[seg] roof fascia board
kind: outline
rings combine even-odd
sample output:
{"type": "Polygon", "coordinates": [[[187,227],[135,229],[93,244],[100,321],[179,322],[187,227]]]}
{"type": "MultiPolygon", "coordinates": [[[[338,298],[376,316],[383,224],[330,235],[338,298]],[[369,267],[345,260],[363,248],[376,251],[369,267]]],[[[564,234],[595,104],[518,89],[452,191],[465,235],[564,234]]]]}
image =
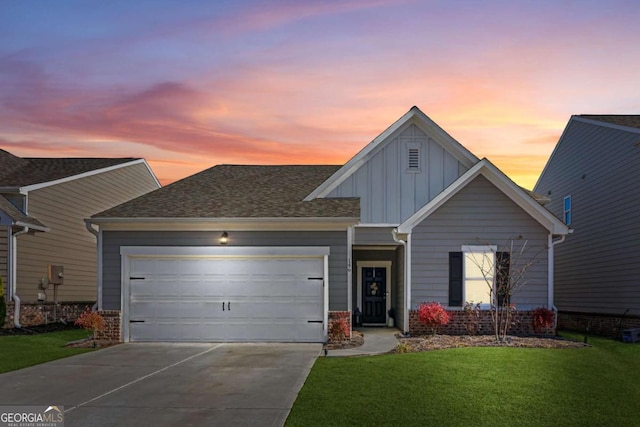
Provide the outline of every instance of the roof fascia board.
{"type": "Polygon", "coordinates": [[[43,232],[49,232],[50,228],[48,227],[30,223],[22,221],[16,221],[15,224],[17,226],[43,232]]]}
{"type": "Polygon", "coordinates": [[[104,168],[97,169],[82,173],[59,179],[21,187],[18,190],[23,194],[36,190],[84,178],[130,166],[142,163],[146,166],[156,183],[157,183],[160,188],[161,186],[157,178],[150,168],[145,159],[138,159],[104,168]]]}
{"type": "Polygon", "coordinates": [[[533,197],[529,195],[496,167],[488,161],[484,167],[490,173],[483,173],[483,176],[510,198],[514,202],[532,217],[547,229],[550,233],[555,234],[565,235],[570,233],[569,228],[559,219],[548,210],[538,203],[533,197]]]}
{"type": "Polygon", "coordinates": [[[588,118],[579,116],[572,116],[572,120],[576,121],[600,126],[614,129],[628,132],[640,134],[640,128],[631,127],[612,123],[588,118]]]}
{"type": "Polygon", "coordinates": [[[304,199],[306,201],[324,197],[342,183],[372,157],[396,134],[413,124],[421,128],[428,134],[432,136],[436,142],[453,154],[455,158],[469,168],[480,160],[446,132],[418,108],[414,106],[406,113],[373,140],[330,177],[304,199]]]}
{"type": "Polygon", "coordinates": [[[318,230],[327,231],[344,230],[358,222],[360,218],[233,218],[216,218],[212,219],[200,218],[93,218],[86,220],[92,224],[98,225],[101,230],[114,231],[164,231],[170,230],[183,231],[258,231],[267,230],[310,231],[318,230]]]}
{"type": "Polygon", "coordinates": [[[567,226],[518,186],[496,167],[486,159],[482,160],[468,171],[430,202],[418,211],[397,228],[399,233],[409,233],[420,223],[446,202],[474,179],[481,174],[533,218],[553,234],[568,234],[569,230],[567,226]]]}

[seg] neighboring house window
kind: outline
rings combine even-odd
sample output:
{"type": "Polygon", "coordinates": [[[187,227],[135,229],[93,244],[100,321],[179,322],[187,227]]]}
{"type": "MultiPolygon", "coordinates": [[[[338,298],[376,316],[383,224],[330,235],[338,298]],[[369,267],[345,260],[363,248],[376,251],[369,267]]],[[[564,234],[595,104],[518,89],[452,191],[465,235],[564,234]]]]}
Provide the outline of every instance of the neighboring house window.
{"type": "Polygon", "coordinates": [[[572,221],[572,202],[571,195],[564,197],[564,221],[566,225],[570,225],[572,221]]]}
{"type": "Polygon", "coordinates": [[[509,295],[508,291],[510,256],[509,252],[496,252],[496,246],[485,245],[487,246],[462,246],[462,252],[449,252],[449,306],[461,306],[466,302],[480,303],[484,308],[495,302],[491,300],[492,287],[497,298],[497,304],[509,303],[509,295]]]}

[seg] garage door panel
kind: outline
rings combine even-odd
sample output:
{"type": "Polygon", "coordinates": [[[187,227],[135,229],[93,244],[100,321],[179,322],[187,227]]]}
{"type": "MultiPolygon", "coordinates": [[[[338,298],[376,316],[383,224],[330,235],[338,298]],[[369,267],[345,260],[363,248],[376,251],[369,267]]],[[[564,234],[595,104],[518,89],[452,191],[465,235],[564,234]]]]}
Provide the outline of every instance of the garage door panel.
{"type": "Polygon", "coordinates": [[[129,281],[129,319],[140,322],[130,323],[130,340],[135,341],[288,341],[317,342],[323,340],[323,323],[308,323],[322,321],[324,313],[324,291],[322,279],[324,271],[324,258],[298,258],[292,257],[270,258],[200,258],[164,257],[160,258],[130,258],[130,276],[139,279],[129,281]]]}

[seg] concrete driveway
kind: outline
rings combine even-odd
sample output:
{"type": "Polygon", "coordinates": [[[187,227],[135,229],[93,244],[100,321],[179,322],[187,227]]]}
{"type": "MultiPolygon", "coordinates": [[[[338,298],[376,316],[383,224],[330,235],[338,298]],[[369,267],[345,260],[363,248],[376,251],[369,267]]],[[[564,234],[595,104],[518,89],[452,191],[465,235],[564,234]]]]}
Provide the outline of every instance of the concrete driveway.
{"type": "Polygon", "coordinates": [[[198,344],[150,343],[146,344],[125,344],[0,375],[0,405],[64,405],[66,426],[265,426],[282,426],[321,348],[320,344],[230,344],[224,343],[198,344]]]}

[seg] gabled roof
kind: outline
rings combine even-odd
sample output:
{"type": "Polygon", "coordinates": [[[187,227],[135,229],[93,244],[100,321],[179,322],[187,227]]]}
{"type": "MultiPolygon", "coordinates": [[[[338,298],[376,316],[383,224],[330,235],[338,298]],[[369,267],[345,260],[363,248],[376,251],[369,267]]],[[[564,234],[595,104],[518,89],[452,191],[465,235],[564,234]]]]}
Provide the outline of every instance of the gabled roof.
{"type": "Polygon", "coordinates": [[[305,200],[311,200],[324,197],[355,172],[372,157],[377,153],[378,149],[391,141],[395,133],[409,125],[414,124],[424,130],[437,142],[441,145],[453,156],[464,165],[469,168],[480,160],[447,133],[417,107],[415,105],[399,119],[366,146],[327,180],[305,197],[305,200]]]}
{"type": "Polygon", "coordinates": [[[523,189],[517,185],[487,159],[483,159],[461,176],[448,187],[398,227],[398,233],[404,234],[409,233],[418,225],[478,176],[482,175],[538,222],[553,234],[560,235],[570,234],[569,228],[523,189]]]}
{"type": "Polygon", "coordinates": [[[48,227],[47,227],[35,218],[24,214],[10,202],[4,197],[0,195],[0,211],[10,218],[13,224],[5,224],[8,225],[14,225],[24,227],[28,227],[35,230],[40,231],[49,231],[48,227]]]}
{"type": "Polygon", "coordinates": [[[640,129],[640,115],[603,115],[585,114],[581,114],[583,115],[573,116],[576,117],[606,123],[631,128],[640,129]]]}
{"type": "Polygon", "coordinates": [[[20,158],[0,148],[0,187],[9,188],[20,188],[59,180],[94,171],[125,164],[136,161],[143,161],[142,159],[128,158],[20,158]]]}
{"type": "Polygon", "coordinates": [[[360,204],[358,198],[322,199],[310,201],[302,201],[305,196],[335,172],[341,166],[308,166],[304,165],[272,166],[240,165],[219,165],[159,189],[103,212],[94,215],[91,219],[116,218],[310,218],[359,218],[360,204]]]}

